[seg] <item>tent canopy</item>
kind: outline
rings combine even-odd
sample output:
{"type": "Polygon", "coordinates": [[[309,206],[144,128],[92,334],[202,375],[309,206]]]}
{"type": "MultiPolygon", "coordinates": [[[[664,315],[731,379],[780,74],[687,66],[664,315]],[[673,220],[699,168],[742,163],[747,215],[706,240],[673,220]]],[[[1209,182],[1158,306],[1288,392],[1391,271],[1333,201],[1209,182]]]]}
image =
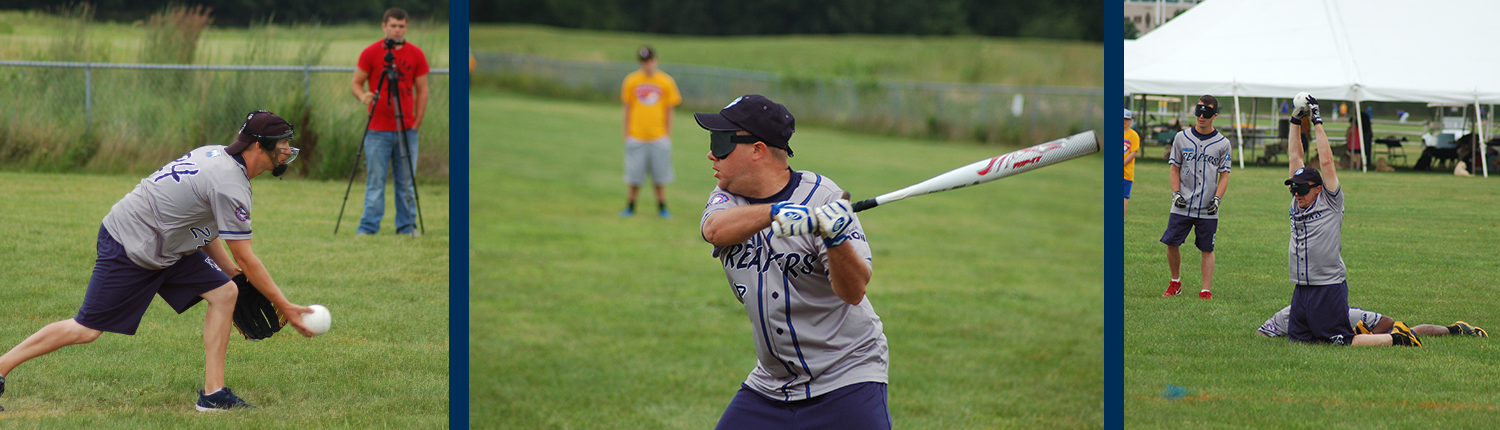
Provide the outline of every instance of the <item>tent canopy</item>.
{"type": "Polygon", "coordinates": [[[1424,2],[1389,0],[1208,0],[1124,47],[1124,90],[1133,93],[1162,94],[1212,94],[1220,96],[1289,97],[1304,90],[1321,99],[1500,104],[1500,50],[1491,43],[1499,38],[1491,28],[1500,12],[1500,2],[1489,0],[1436,0],[1424,2]]]}

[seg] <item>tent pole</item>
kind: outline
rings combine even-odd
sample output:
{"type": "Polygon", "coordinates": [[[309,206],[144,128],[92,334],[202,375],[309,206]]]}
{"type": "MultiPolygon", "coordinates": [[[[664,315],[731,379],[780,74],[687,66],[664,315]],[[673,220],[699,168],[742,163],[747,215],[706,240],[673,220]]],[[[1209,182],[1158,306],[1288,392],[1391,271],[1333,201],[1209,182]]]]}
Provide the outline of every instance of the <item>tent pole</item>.
{"type": "Polygon", "coordinates": [[[1476,132],[1478,136],[1478,149],[1481,154],[1481,163],[1483,167],[1483,177],[1488,178],[1487,159],[1487,152],[1483,121],[1481,107],[1476,93],[1475,99],[1476,115],[1476,132]]]}
{"type": "MultiPolygon", "coordinates": [[[[1359,134],[1359,142],[1361,145],[1361,154],[1355,154],[1361,165],[1361,172],[1368,172],[1368,164],[1365,159],[1364,155],[1370,153],[1370,149],[1365,144],[1366,140],[1363,125],[1363,114],[1361,99],[1362,98],[1357,87],[1355,91],[1356,97],[1356,109],[1354,117],[1356,126],[1359,134]]],[[[1346,138],[1346,145],[1348,144],[1346,138]]]]}
{"type": "Polygon", "coordinates": [[[1244,169],[1244,141],[1241,126],[1241,115],[1237,84],[1236,83],[1234,91],[1234,97],[1235,111],[1233,127],[1236,133],[1236,138],[1238,146],[1240,168],[1244,169]]]}

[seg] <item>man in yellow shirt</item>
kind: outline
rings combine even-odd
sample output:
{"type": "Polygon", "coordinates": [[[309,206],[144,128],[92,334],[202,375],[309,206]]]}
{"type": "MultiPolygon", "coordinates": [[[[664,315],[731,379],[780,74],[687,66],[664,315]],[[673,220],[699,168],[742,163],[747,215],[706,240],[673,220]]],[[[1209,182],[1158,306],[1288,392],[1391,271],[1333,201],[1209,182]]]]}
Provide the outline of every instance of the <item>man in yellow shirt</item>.
{"type": "Polygon", "coordinates": [[[1124,126],[1124,163],[1123,167],[1124,173],[1124,207],[1128,212],[1128,204],[1133,183],[1135,159],[1140,150],[1140,146],[1141,142],[1140,137],[1136,131],[1132,129],[1132,113],[1129,109],[1125,109],[1123,122],[1124,126]]]}
{"type": "Polygon", "coordinates": [[[663,187],[674,179],[671,157],[670,130],[674,107],[681,103],[681,96],[673,79],[665,73],[657,70],[657,59],[653,49],[643,45],[636,53],[642,69],[628,74],[622,85],[621,99],[624,108],[625,171],[624,178],[629,187],[627,207],[621,212],[621,217],[633,216],[639,188],[648,172],[652,176],[656,196],[659,204],[658,213],[663,218],[670,218],[663,187]]]}

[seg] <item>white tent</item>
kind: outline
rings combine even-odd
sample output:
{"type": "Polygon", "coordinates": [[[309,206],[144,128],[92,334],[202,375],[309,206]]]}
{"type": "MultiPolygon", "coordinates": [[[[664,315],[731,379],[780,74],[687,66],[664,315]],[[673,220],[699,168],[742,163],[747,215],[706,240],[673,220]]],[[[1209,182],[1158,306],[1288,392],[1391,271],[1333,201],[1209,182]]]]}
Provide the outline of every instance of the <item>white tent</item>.
{"type": "Polygon", "coordinates": [[[1489,0],[1436,0],[1421,2],[1390,0],[1208,0],[1124,47],[1124,88],[1126,92],[1156,94],[1205,94],[1287,98],[1304,90],[1321,99],[1346,100],[1363,101],[1397,101],[1459,103],[1478,105],[1500,103],[1500,49],[1492,26],[1500,15],[1500,2],[1489,0]]]}

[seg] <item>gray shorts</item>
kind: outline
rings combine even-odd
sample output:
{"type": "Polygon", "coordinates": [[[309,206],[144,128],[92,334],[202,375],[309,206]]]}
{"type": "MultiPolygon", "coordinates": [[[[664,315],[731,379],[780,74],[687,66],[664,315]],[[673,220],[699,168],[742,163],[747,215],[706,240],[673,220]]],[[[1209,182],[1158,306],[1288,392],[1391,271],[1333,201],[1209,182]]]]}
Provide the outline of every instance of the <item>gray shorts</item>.
{"type": "Polygon", "coordinates": [[[637,186],[643,184],[648,171],[651,176],[655,185],[664,185],[672,182],[675,178],[671,157],[671,140],[667,136],[654,140],[642,141],[631,138],[626,138],[625,145],[625,160],[624,181],[629,184],[637,186]]]}

